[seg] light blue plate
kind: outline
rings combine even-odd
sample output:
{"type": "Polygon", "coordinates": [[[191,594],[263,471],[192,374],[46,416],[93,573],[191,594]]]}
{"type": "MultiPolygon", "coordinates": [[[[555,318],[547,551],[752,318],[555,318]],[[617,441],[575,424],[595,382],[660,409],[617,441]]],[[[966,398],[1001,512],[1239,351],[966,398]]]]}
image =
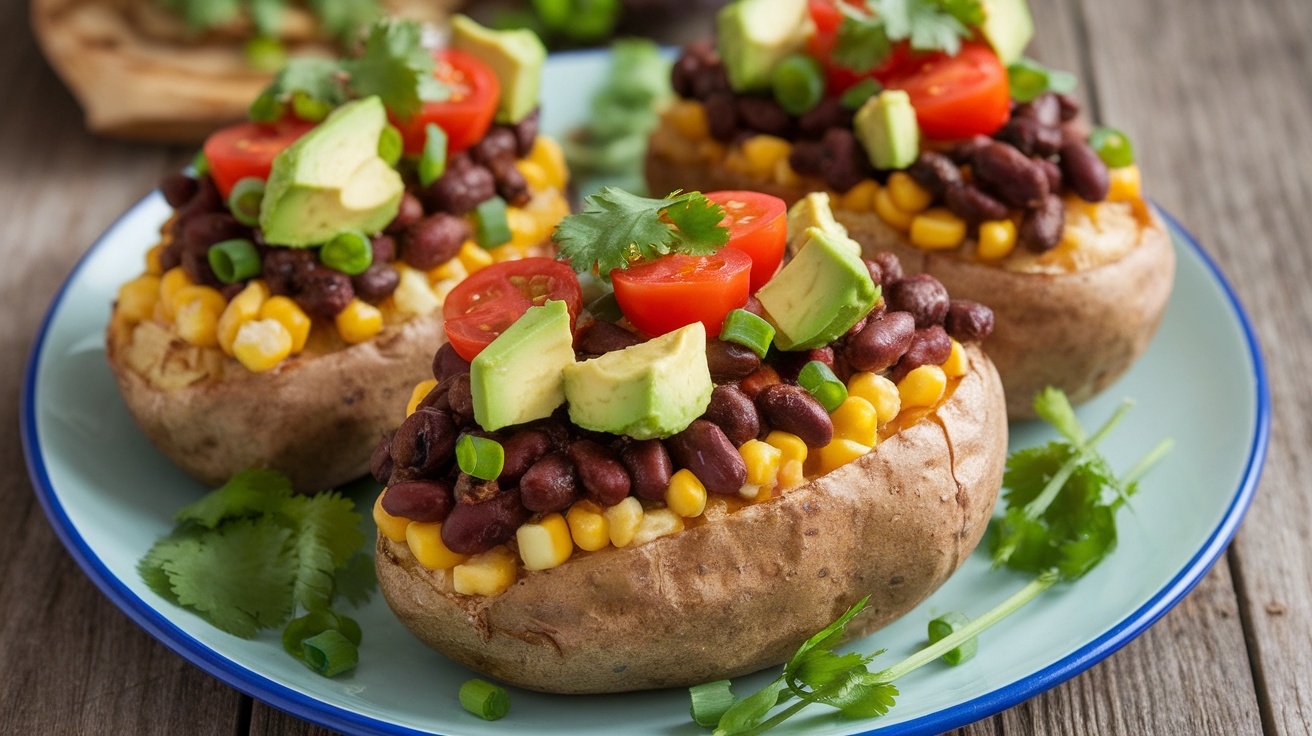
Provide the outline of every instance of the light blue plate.
{"type": "MultiPolygon", "coordinates": [[[[26,375],[21,414],[24,449],[38,496],[64,544],[98,586],[137,623],[189,661],[236,689],[305,719],[351,734],[614,734],[704,734],[689,721],[685,689],[609,696],[551,696],[512,689],[512,710],[502,722],[486,723],[459,709],[457,687],[474,674],[419,645],[391,615],[381,597],[357,613],[366,636],[355,672],[328,681],[284,654],[274,633],[249,642],[229,636],[153,594],[140,580],[134,567],[155,539],[171,530],[171,514],[206,491],[175,468],[136,429],[121,400],[105,361],[102,338],[118,285],[140,273],[146,248],[155,241],[169,208],[154,192],[122,217],[91,247],[56,297],[37,338],[26,375]]],[[[1078,411],[1087,426],[1100,424],[1124,396],[1137,398],[1137,408],[1106,444],[1106,453],[1122,470],[1161,437],[1174,437],[1177,447],[1147,479],[1131,511],[1122,512],[1119,550],[1077,585],[1057,589],[982,636],[979,656],[959,668],[931,665],[898,682],[903,695],[888,717],[849,722],[817,709],[794,718],[779,733],[934,734],[980,719],[1014,705],[1083,671],[1132,639],[1179,601],[1204,575],[1229,542],[1252,498],[1266,449],[1269,427],[1269,392],[1256,338],[1230,287],[1194,239],[1168,217],[1178,258],[1177,284],[1159,333],[1143,359],[1106,393],[1078,411]]],[[[921,646],[927,620],[949,609],[978,615],[1017,590],[1026,579],[1008,572],[990,572],[986,554],[976,553],[944,587],[900,622],[852,645],[863,652],[887,647],[888,664],[921,646]]],[[[544,129],[556,136],[587,114],[589,93],[602,77],[607,59],[598,53],[555,56],[547,64],[544,129]]],[[[1028,447],[1050,438],[1045,426],[1013,426],[1012,447],[1028,447]]],[[[766,683],[773,672],[741,680],[739,694],[766,683]]]]}

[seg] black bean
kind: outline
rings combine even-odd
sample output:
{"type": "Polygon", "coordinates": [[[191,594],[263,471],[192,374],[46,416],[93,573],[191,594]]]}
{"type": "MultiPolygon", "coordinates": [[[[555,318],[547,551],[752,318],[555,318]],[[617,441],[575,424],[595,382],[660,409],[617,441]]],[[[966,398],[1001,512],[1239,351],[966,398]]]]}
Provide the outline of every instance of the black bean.
{"type": "Polygon", "coordinates": [[[890,312],[877,319],[870,319],[859,333],[848,339],[842,354],[849,365],[860,371],[880,372],[895,364],[908,350],[915,331],[915,320],[909,312],[890,312]]]}
{"type": "Polygon", "coordinates": [[[1071,94],[1057,94],[1056,98],[1059,104],[1060,118],[1060,122],[1069,122],[1078,116],[1081,108],[1079,100],[1071,94]]]}
{"type": "Polygon", "coordinates": [[[262,260],[262,276],[273,295],[294,295],[300,291],[305,279],[318,265],[314,252],[307,249],[274,247],[266,250],[262,260]]]}
{"type": "Polygon", "coordinates": [[[1019,117],[1030,118],[1045,126],[1054,127],[1058,126],[1062,120],[1061,114],[1062,108],[1058,95],[1050,92],[1045,92],[1028,102],[1018,105],[1013,113],[1013,119],[1019,117]]]}
{"type": "Polygon", "coordinates": [[[455,424],[447,413],[422,407],[405,419],[392,438],[390,449],[395,468],[412,470],[421,475],[431,474],[444,469],[453,457],[457,433],[455,424]]]}
{"type": "Polygon", "coordinates": [[[452,157],[444,174],[430,185],[424,192],[424,197],[430,211],[444,212],[454,215],[463,215],[474,209],[477,205],[496,195],[496,180],[491,170],[474,162],[470,157],[462,153],[452,157]]]}
{"type": "Polygon", "coordinates": [[[663,501],[673,473],[673,466],[669,455],[661,440],[652,439],[629,442],[621,451],[620,458],[631,477],[631,490],[634,495],[648,500],[663,501]]]}
{"type": "Polygon", "coordinates": [[[712,93],[705,98],[704,107],[710,134],[716,141],[727,142],[733,138],[738,129],[738,121],[734,95],[728,91],[712,93]]]}
{"type": "Polygon", "coordinates": [[[985,193],[971,183],[948,188],[945,198],[945,203],[948,209],[971,225],[977,225],[986,221],[1003,219],[1008,215],[1009,209],[1004,203],[985,193]]]}
{"type": "Polygon", "coordinates": [[[301,277],[299,284],[299,290],[294,296],[295,301],[310,317],[329,318],[334,317],[348,306],[355,296],[350,276],[339,271],[323,266],[317,266],[301,277]]]}
{"type": "Polygon", "coordinates": [[[396,260],[397,246],[395,238],[390,235],[384,234],[374,236],[370,239],[373,264],[385,264],[396,260]]]}
{"type": "MultiPolygon", "coordinates": [[[[468,505],[480,503],[491,499],[503,492],[500,484],[495,480],[485,480],[461,471],[458,475],[454,489],[454,498],[459,505],[468,505]]],[[[483,435],[491,433],[476,432],[469,434],[483,435]]]]}
{"type": "MultiPolygon", "coordinates": [[[[536,430],[522,430],[505,439],[501,444],[504,452],[503,468],[497,480],[503,484],[514,484],[536,463],[552,449],[551,440],[545,432],[536,430]]],[[[529,506],[531,510],[536,510],[529,506]]]]}
{"type": "Polygon", "coordinates": [[[635,334],[613,323],[597,320],[581,328],[576,337],[577,351],[583,354],[597,356],[639,344],[643,341],[635,334]]]}
{"type": "Polygon", "coordinates": [[[1036,207],[1048,194],[1048,181],[1041,169],[1030,159],[1012,146],[998,142],[993,142],[974,153],[972,170],[975,180],[980,187],[1000,200],[1014,207],[1036,207]]]}
{"type": "Polygon", "coordinates": [[[159,188],[165,200],[171,208],[178,209],[184,206],[195,196],[199,189],[199,184],[196,179],[181,173],[172,173],[162,178],[159,184],[159,188]]]}
{"type": "Polygon", "coordinates": [[[976,153],[983,148],[990,145],[994,142],[988,136],[976,135],[959,141],[948,150],[947,156],[959,165],[967,165],[972,164],[976,153]]]}
{"type": "Polygon", "coordinates": [[[381,506],[388,514],[420,522],[440,522],[446,519],[455,504],[452,483],[444,480],[411,480],[401,482],[388,487],[382,498],[381,506]]]}
{"type": "Polygon", "coordinates": [[[720,383],[741,379],[751,374],[761,366],[761,360],[754,351],[740,344],[713,337],[707,340],[706,353],[708,367],[713,381],[720,383]]]}
{"type": "Polygon", "coordinates": [[[737,387],[731,384],[715,386],[708,407],[702,418],[719,426],[731,443],[735,446],[740,446],[760,433],[760,417],[753,401],[737,387]]]}
{"type": "Polygon", "coordinates": [[[951,354],[951,341],[946,331],[939,325],[933,325],[927,328],[916,330],[907,351],[898,362],[889,377],[896,383],[912,370],[923,365],[941,365],[951,354]]]}
{"type": "Polygon", "coordinates": [[[468,423],[473,417],[473,403],[470,376],[467,372],[451,376],[444,383],[448,385],[448,400],[453,413],[460,421],[468,423]]]}
{"type": "Polygon", "coordinates": [[[1035,159],[1036,164],[1040,167],[1048,181],[1049,191],[1053,193],[1057,193],[1061,191],[1063,187],[1063,175],[1061,167],[1055,162],[1048,159],[1035,159]]]}
{"type": "Polygon", "coordinates": [[[540,107],[537,107],[521,120],[510,127],[515,136],[516,144],[516,154],[520,159],[529,156],[532,151],[540,129],[540,107]]]}
{"type": "Polygon", "coordinates": [[[211,177],[205,176],[197,179],[197,190],[189,200],[177,211],[180,218],[185,218],[195,215],[210,212],[221,212],[226,213],[226,204],[216,185],[211,177]]]}
{"type": "Polygon", "coordinates": [[[1018,231],[1018,240],[1032,251],[1044,252],[1053,248],[1060,243],[1065,224],[1065,207],[1058,195],[1049,195],[1038,208],[1027,212],[1018,231]]]}
{"type": "Polygon", "coordinates": [[[444,545],[453,552],[468,555],[479,554],[508,541],[515,536],[516,531],[529,517],[529,512],[523,505],[518,491],[512,490],[502,492],[485,501],[469,504],[458,504],[451,510],[441,528],[441,538],[444,545]]]}
{"type": "Polygon", "coordinates": [[[843,124],[848,115],[837,97],[825,97],[816,107],[800,116],[797,120],[797,133],[806,138],[821,138],[829,128],[840,127],[851,127],[843,124]]]}
{"type": "Polygon", "coordinates": [[[630,494],[631,482],[628,472],[612,450],[592,440],[586,439],[579,439],[570,444],[567,453],[570,460],[574,463],[582,486],[588,498],[601,507],[615,506],[630,494]]]}
{"type": "Polygon", "coordinates": [[[240,238],[248,238],[252,235],[250,228],[240,223],[230,214],[222,212],[209,212],[189,216],[179,220],[179,224],[175,231],[175,237],[180,241],[183,251],[196,251],[203,256],[211,245],[226,240],[240,238]]]}
{"type": "Polygon", "coordinates": [[[916,274],[905,278],[893,285],[885,296],[890,311],[909,311],[914,318],[917,330],[935,324],[942,324],[949,306],[949,296],[945,287],[934,276],[927,274],[916,274]]]}
{"type": "Polygon", "coordinates": [[[406,191],[401,199],[397,214],[385,229],[386,233],[399,235],[412,225],[424,217],[424,208],[419,198],[409,191],[406,191]]]}
{"type": "Polygon", "coordinates": [[[904,278],[904,271],[897,256],[893,253],[885,251],[875,254],[872,260],[881,267],[881,285],[885,298],[892,285],[904,278]]]}
{"type": "Polygon", "coordinates": [[[697,477],[709,492],[728,495],[737,494],[746,482],[746,464],[736,449],[719,426],[703,419],[694,421],[685,429],[666,440],[666,446],[675,465],[689,470],[697,477]]]}
{"type": "Polygon", "coordinates": [[[501,126],[494,126],[487,131],[484,137],[470,148],[470,153],[474,160],[490,168],[494,162],[503,161],[513,162],[516,157],[517,149],[517,142],[514,134],[509,128],[501,126]]]}
{"type": "Polygon", "coordinates": [[[1060,152],[1060,167],[1065,183],[1079,196],[1087,202],[1098,202],[1107,198],[1110,185],[1110,178],[1107,165],[1088,144],[1083,142],[1071,142],[1062,146],[1060,152]]]}
{"type": "Polygon", "coordinates": [[[548,513],[565,510],[582,496],[575,467],[563,453],[557,452],[542,457],[525,472],[519,482],[521,500],[528,510],[538,513],[548,513]]]}
{"type": "Polygon", "coordinates": [[[394,267],[385,263],[371,265],[365,272],[351,277],[351,282],[355,295],[362,300],[372,304],[376,304],[392,294],[399,283],[399,274],[394,267]]]}
{"type": "Polygon", "coordinates": [[[789,154],[789,165],[796,173],[806,176],[821,176],[825,170],[826,156],[824,145],[820,141],[801,140],[794,144],[789,154]]]}
{"type": "Polygon", "coordinates": [[[725,68],[719,60],[715,58],[708,61],[699,68],[692,79],[693,96],[697,99],[707,100],[713,95],[730,92],[731,88],[725,68]]]}
{"type": "Polygon", "coordinates": [[[452,376],[463,373],[467,375],[470,371],[470,363],[458,354],[449,343],[444,343],[436,352],[433,360],[432,369],[434,377],[439,383],[445,382],[452,376]]]}
{"type": "Polygon", "coordinates": [[[742,309],[757,316],[764,318],[765,314],[764,306],[755,295],[751,295],[742,309]]]}
{"type": "Polygon", "coordinates": [[[945,321],[945,328],[950,336],[961,342],[982,341],[992,333],[994,325],[994,315],[992,310],[988,307],[973,301],[961,300],[952,300],[945,321]]]}
{"type": "Polygon", "coordinates": [[[833,128],[826,132],[822,140],[826,156],[824,178],[827,184],[837,192],[846,192],[867,177],[868,159],[852,131],[847,129],[833,128]]]}
{"type": "Polygon", "coordinates": [[[206,252],[192,249],[184,249],[181,253],[181,265],[193,283],[218,288],[223,286],[222,282],[218,279],[209,264],[206,252]]]}
{"type": "Polygon", "coordinates": [[[384,484],[388,483],[394,468],[394,463],[391,457],[391,437],[384,436],[380,439],[371,456],[370,465],[371,474],[377,482],[384,484]]]}
{"type": "Polygon", "coordinates": [[[907,173],[919,184],[936,197],[943,196],[948,189],[962,182],[960,171],[950,158],[942,153],[934,151],[923,151],[912,165],[908,168],[907,173]]]}
{"type": "Polygon", "coordinates": [[[509,204],[516,207],[524,207],[531,199],[531,193],[526,179],[516,166],[513,158],[493,162],[490,167],[495,179],[497,194],[509,204]]]}
{"type": "Polygon", "coordinates": [[[1047,156],[1055,154],[1061,143],[1061,134],[1056,122],[1047,126],[1034,117],[1014,117],[995,134],[996,140],[1009,144],[1026,156],[1047,156]]]}
{"type": "Polygon", "coordinates": [[[813,361],[819,361],[832,370],[835,366],[835,357],[833,349],[827,345],[820,348],[797,351],[781,352],[775,366],[784,381],[795,382],[802,369],[809,363],[813,361]]]}
{"type": "Polygon", "coordinates": [[[776,429],[795,434],[811,447],[821,447],[829,444],[833,437],[833,425],[828,412],[809,392],[797,385],[779,383],[766,387],[755,398],[756,405],[762,416],[776,429]]]}
{"type": "Polygon", "coordinates": [[[674,63],[671,68],[671,86],[675,94],[682,98],[687,99],[694,97],[694,78],[701,65],[701,61],[694,55],[689,54],[685,50],[674,63]]]}
{"type": "Polygon", "coordinates": [[[464,242],[470,238],[472,233],[471,227],[465,218],[444,212],[439,212],[422,219],[406,230],[402,236],[400,256],[409,265],[422,270],[427,270],[448,262],[458,254],[464,242]]]}

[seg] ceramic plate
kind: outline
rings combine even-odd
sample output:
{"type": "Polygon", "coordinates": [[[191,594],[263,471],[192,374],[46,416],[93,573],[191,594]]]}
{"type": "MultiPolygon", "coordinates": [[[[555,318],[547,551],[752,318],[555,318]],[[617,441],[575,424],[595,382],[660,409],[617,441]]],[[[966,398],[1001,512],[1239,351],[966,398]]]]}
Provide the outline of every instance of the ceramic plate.
{"type": "MultiPolygon", "coordinates": [[[[64,544],[98,586],[137,623],[186,659],[224,682],[278,708],[341,732],[356,734],[508,734],[704,733],[689,721],[686,689],[607,696],[550,696],[511,689],[512,710],[504,720],[486,723],[460,710],[455,693],[473,673],[422,647],[392,617],[380,596],[356,614],[366,634],[358,669],[332,681],[319,677],[285,654],[273,632],[248,642],[225,634],[153,594],[140,580],[134,567],[155,539],[171,530],[171,514],[207,491],[176,469],[139,433],[123,405],[105,361],[103,334],[118,285],[136,275],[169,210],[158,193],[153,193],[117,221],[81,260],[54,301],[36,341],[26,375],[21,419],[26,455],[38,495],[64,544]]],[[[1078,411],[1088,426],[1097,426],[1125,396],[1137,399],[1136,409],[1104,446],[1107,454],[1122,470],[1161,437],[1174,437],[1177,447],[1147,479],[1131,510],[1121,514],[1120,549],[1077,585],[1057,588],[981,637],[979,656],[957,669],[932,664],[898,682],[902,695],[889,715],[875,720],[847,721],[816,708],[793,719],[778,732],[929,734],[960,726],[1012,706],[1081,672],[1128,642],[1178,602],[1203,576],[1231,539],[1251,499],[1264,458],[1269,424],[1268,389],[1255,336],[1232,291],[1196,241],[1168,217],[1178,258],[1177,284],[1159,333],[1143,359],[1105,394],[1078,411]]],[[[990,572],[986,555],[978,551],[944,587],[901,621],[851,646],[862,651],[889,649],[882,661],[892,662],[922,645],[925,623],[940,612],[960,610],[977,616],[1022,586],[1026,578],[1004,571],[990,572]]],[[[586,115],[588,94],[604,73],[606,58],[598,53],[552,57],[546,68],[544,129],[556,135],[586,115]]],[[[1013,449],[1044,442],[1052,435],[1044,426],[1013,426],[1013,449]]],[[[773,672],[740,679],[738,692],[763,685],[773,672]]],[[[367,509],[372,488],[359,492],[367,509]]]]}

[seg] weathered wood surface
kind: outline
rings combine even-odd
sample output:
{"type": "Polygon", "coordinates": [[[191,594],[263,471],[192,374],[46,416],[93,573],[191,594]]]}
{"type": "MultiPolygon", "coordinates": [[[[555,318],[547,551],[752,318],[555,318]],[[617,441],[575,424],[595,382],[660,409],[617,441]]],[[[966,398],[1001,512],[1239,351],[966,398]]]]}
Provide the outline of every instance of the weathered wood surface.
{"type": "MultiPolygon", "coordinates": [[[[1132,134],[1152,196],[1189,226],[1225,271],[1249,310],[1266,351],[1275,406],[1271,452],[1256,501],[1232,549],[1187,599],[1144,635],[1085,674],[1013,709],[958,731],[962,734],[1304,734],[1312,732],[1312,580],[1312,504],[1306,494],[1312,431],[1312,262],[1312,144],[1304,131],[1312,115],[1312,4],[1300,0],[1031,0],[1042,35],[1031,52],[1048,63],[1079,72],[1091,111],[1132,134]]],[[[82,132],[78,109],[41,58],[28,32],[26,2],[3,0],[0,9],[0,218],[5,268],[0,269],[0,382],[0,500],[10,512],[0,517],[0,662],[0,733],[105,734],[324,734],[328,731],[249,700],[188,664],[136,627],[84,576],[56,538],[36,501],[20,452],[16,419],[24,361],[49,300],[86,246],[165,171],[185,160],[187,151],[96,139],[82,132]]]]}

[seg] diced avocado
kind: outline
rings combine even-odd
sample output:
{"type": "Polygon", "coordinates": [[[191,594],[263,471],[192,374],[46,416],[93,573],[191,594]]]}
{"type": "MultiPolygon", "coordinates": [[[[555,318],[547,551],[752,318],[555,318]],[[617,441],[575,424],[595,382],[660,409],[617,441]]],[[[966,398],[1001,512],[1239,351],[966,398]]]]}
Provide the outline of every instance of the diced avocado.
{"type": "Polygon", "coordinates": [[[911,165],[919,155],[919,128],[915,111],[906,92],[899,90],[884,90],[867,101],[857,112],[854,119],[854,132],[865,148],[872,164],[879,170],[903,169],[911,165]]]}
{"type": "Polygon", "coordinates": [[[456,15],[452,21],[452,47],[470,53],[493,69],[500,83],[501,97],[495,120],[500,123],[515,124],[527,117],[538,105],[543,66],[546,58],[546,49],[534,31],[523,29],[499,31],[487,28],[464,15],[456,15]]]}
{"type": "Polygon", "coordinates": [[[644,439],[668,437],[684,429],[705,412],[713,389],[707,362],[705,328],[698,322],[640,344],[571,365],[564,370],[565,390],[571,420],[580,427],[644,439]]]}
{"type": "MultiPolygon", "coordinates": [[[[824,192],[812,192],[796,202],[787,213],[788,251],[794,254],[807,241],[809,229],[816,228],[846,238],[848,234],[846,228],[833,217],[829,195],[824,192]]],[[[859,245],[851,240],[846,240],[856,246],[859,255],[859,245]]]]}
{"type": "Polygon", "coordinates": [[[470,380],[475,420],[484,429],[490,431],[550,416],[565,400],[563,370],[574,364],[573,337],[569,312],[565,301],[551,300],[540,306],[531,308],[478,354],[471,363],[470,380]]]}
{"type": "Polygon", "coordinates": [[[795,256],[775,277],[757,292],[768,319],[776,328],[775,345],[783,350],[802,350],[822,347],[843,335],[875,305],[880,293],[858,251],[853,249],[848,237],[812,227],[807,233],[808,239],[795,256]]]}
{"type": "Polygon", "coordinates": [[[379,138],[388,122],[384,106],[378,97],[369,97],[340,107],[321,123],[275,157],[260,209],[259,220],[265,242],[276,245],[303,247],[322,244],[343,231],[354,230],[370,234],[380,231],[395,218],[404,190],[401,175],[378,155],[379,138]]]}
{"type": "Polygon", "coordinates": [[[738,0],[720,10],[717,16],[718,49],[733,89],[740,92],[757,91],[770,88],[772,71],[777,63],[786,56],[803,48],[807,38],[815,31],[805,0],[738,0]]]}
{"type": "Polygon", "coordinates": [[[985,18],[979,29],[992,47],[1004,66],[1009,65],[1021,58],[1024,50],[1034,33],[1034,25],[1026,0],[981,0],[981,6],[984,12],[985,18]]]}

